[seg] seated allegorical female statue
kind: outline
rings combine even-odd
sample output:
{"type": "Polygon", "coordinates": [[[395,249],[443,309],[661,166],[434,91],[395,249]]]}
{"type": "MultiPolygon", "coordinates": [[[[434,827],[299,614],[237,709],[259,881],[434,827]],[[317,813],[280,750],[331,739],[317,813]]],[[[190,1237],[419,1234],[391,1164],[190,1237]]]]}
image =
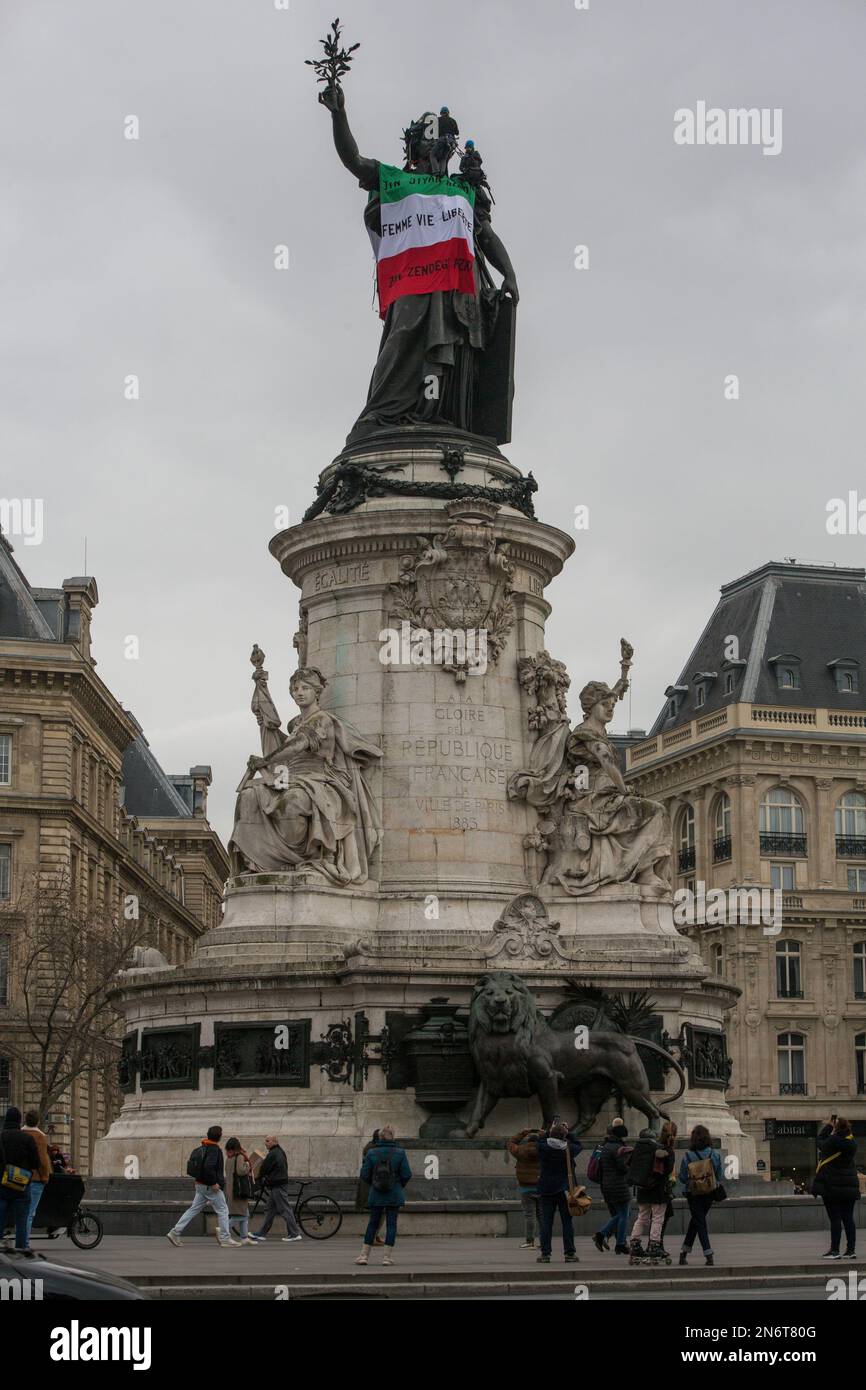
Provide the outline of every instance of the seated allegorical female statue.
{"type": "Polygon", "coordinates": [[[288,738],[280,732],[280,720],[267,689],[267,673],[262,670],[264,654],[253,648],[255,692],[252,705],[261,729],[263,756],[250,756],[246,774],[238,789],[235,823],[229,843],[235,872],[282,872],[298,868],[313,868],[334,884],[343,886],[367,880],[369,860],[380,838],[380,820],[364,770],[382,756],[380,749],[365,741],[353,726],[320,707],[320,698],[327,682],[316,667],[300,667],[291,678],[290,691],[301,712],[287,724],[288,738]]]}

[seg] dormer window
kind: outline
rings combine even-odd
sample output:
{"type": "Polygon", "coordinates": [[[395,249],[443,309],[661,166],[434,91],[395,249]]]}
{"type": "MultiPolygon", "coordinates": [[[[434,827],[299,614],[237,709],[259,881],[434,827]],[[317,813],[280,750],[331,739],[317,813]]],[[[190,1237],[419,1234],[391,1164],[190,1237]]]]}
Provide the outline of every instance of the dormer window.
{"type": "Polygon", "coordinates": [[[746,666],[746,661],[742,658],[729,658],[723,663],[724,679],[724,691],[726,696],[730,696],[736,691],[742,672],[746,666]]]}
{"type": "Polygon", "coordinates": [[[693,677],[693,683],[695,691],[695,704],[696,708],[700,708],[705,704],[707,695],[713,683],[717,678],[717,673],[714,671],[696,671],[693,677]]]}
{"type": "Polygon", "coordinates": [[[733,693],[736,685],[736,674],[733,670],[726,673],[725,680],[725,693],[729,695],[733,693]]]}
{"type": "Polygon", "coordinates": [[[856,659],[844,658],[839,658],[828,663],[828,668],[833,675],[837,691],[842,694],[859,694],[859,663],[856,659]]]}
{"type": "Polygon", "coordinates": [[[801,686],[801,678],[800,674],[801,660],[799,656],[792,654],[781,654],[769,659],[769,664],[774,670],[778,689],[783,690],[799,690],[801,686]]]}
{"type": "Polygon", "coordinates": [[[668,700],[668,719],[676,718],[682,705],[684,699],[688,693],[688,686],[675,686],[671,685],[665,691],[665,695],[668,700]]]}

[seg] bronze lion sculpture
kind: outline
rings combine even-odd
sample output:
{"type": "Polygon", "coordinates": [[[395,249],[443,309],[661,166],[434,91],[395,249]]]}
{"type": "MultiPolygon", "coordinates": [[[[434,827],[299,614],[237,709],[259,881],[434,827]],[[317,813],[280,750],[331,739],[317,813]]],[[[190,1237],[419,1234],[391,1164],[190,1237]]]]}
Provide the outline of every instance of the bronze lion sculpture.
{"type": "Polygon", "coordinates": [[[610,1092],[616,1090],[629,1105],[645,1114],[648,1124],[670,1117],[651,1100],[648,1078],[635,1044],[657,1051],[677,1072],[681,1083],[678,1091],[662,1101],[669,1104],[683,1094],[687,1080],[681,1066],[664,1049],[646,1039],[611,1031],[584,1030],[583,1034],[552,1029],[539,1012],[534,998],[519,975],[509,971],[492,971],[480,977],[473,990],[468,1027],[469,1046],[480,1080],[472,1114],[465,1131],[467,1138],[475,1135],[500,1099],[537,1095],[547,1127],[559,1113],[563,1094],[577,1103],[578,1114],[573,1130],[578,1133],[587,1131],[610,1092]]]}

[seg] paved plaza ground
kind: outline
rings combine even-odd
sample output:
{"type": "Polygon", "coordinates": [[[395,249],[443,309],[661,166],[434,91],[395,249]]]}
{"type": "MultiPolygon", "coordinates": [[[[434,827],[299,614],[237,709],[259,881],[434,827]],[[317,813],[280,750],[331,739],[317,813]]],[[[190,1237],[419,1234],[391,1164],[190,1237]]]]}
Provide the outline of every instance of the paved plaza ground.
{"type": "Polygon", "coordinates": [[[586,1235],[578,1238],[579,1265],[564,1265],[560,1242],[556,1242],[551,1265],[537,1265],[535,1251],[518,1249],[518,1240],[499,1238],[405,1238],[397,1243],[394,1267],[382,1268],[382,1248],[375,1249],[366,1268],[354,1265],[360,1242],[340,1235],[321,1242],[308,1239],[289,1246],[273,1235],[265,1245],[221,1249],[214,1238],[189,1238],[177,1249],[162,1237],[106,1237],[94,1251],[79,1252],[66,1240],[34,1242],[34,1248],[58,1262],[112,1272],[143,1286],[158,1297],[200,1298],[211,1297],[396,1296],[400,1297],[575,1296],[575,1285],[587,1284],[590,1296],[675,1294],[705,1299],[715,1292],[741,1290],[740,1296],[772,1297],[771,1289],[813,1289],[817,1298],[827,1298],[826,1281],[856,1268],[859,1278],[866,1274],[866,1256],[856,1264],[820,1260],[829,1243],[823,1232],[718,1236],[714,1243],[716,1266],[708,1270],[702,1257],[693,1253],[686,1269],[676,1264],[679,1242],[669,1242],[674,1261],[671,1267],[630,1267],[626,1257],[598,1253],[586,1235]]]}

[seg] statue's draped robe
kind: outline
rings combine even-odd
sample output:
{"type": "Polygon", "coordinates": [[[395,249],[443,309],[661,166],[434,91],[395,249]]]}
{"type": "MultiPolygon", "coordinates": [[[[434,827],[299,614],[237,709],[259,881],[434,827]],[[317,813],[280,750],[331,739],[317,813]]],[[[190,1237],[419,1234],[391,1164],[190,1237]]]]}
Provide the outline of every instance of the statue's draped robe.
{"type": "MultiPolygon", "coordinates": [[[[476,193],[474,216],[475,296],[452,290],[402,296],[393,301],[386,311],[378,358],[372,376],[366,405],[349,436],[348,443],[379,427],[442,421],[471,432],[478,352],[488,346],[494,333],[499,300],[478,244],[478,228],[489,216],[489,201],[481,188],[476,193]],[[426,399],[425,382],[431,376],[439,377],[439,398],[426,399]]],[[[373,194],[367,205],[364,222],[375,230],[380,229],[379,162],[374,160],[375,172],[360,180],[360,186],[373,194]]]]}
{"type": "Polygon", "coordinates": [[[638,795],[622,793],[593,749],[593,744],[606,743],[612,760],[616,755],[608,738],[586,724],[581,724],[569,735],[565,721],[542,734],[533,747],[530,768],[513,775],[509,785],[510,795],[524,798],[550,819],[543,826],[551,847],[542,882],[556,883],[572,896],[582,896],[608,884],[631,882],[647,870],[664,879],[671,850],[670,820],[662,804],[638,795]],[[587,789],[575,792],[575,767],[586,767],[587,789]]]}
{"type": "Polygon", "coordinates": [[[230,842],[257,871],[278,872],[297,867],[312,867],[339,884],[364,882],[367,878],[369,860],[380,838],[380,820],[363,770],[374,760],[381,757],[381,750],[363,740],[357,729],[328,712],[317,709],[292,719],[286,729],[304,746],[273,755],[272,767],[284,766],[287,770],[287,787],[274,787],[272,772],[242,788],[238,795],[235,824],[230,842]],[[300,818],[305,826],[300,838],[296,832],[300,818]]]}

